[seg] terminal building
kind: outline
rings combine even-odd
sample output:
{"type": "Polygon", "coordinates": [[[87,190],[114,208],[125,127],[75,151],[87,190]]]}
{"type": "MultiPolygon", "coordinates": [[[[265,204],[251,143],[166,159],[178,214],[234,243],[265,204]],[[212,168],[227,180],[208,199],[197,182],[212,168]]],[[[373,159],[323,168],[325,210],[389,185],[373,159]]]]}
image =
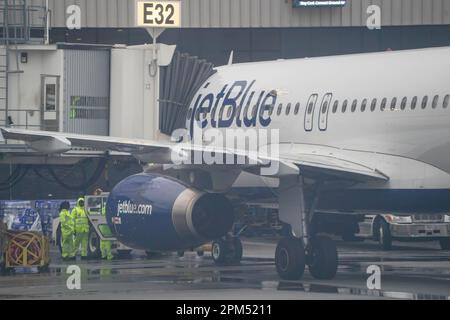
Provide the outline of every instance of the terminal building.
{"type": "MultiPolygon", "coordinates": [[[[136,27],[135,0],[5,0],[0,9],[1,48],[0,57],[0,125],[29,129],[153,139],[163,139],[175,129],[183,125],[182,112],[166,101],[173,101],[171,96],[161,96],[169,92],[145,72],[152,58],[152,38],[147,30],[136,27]],[[69,29],[73,20],[79,12],[80,29],[69,29]]],[[[184,88],[189,92],[195,91],[195,84],[213,73],[213,67],[226,64],[232,51],[234,63],[410,49],[450,45],[450,0],[372,0],[321,1],[275,0],[182,0],[181,28],[164,30],[157,42],[167,45],[158,47],[168,58],[166,63],[160,64],[160,74],[170,86],[174,84],[174,77],[188,77],[180,68],[176,69],[172,62],[201,70],[196,81],[184,88]],[[376,5],[380,10],[380,29],[369,29],[366,22],[375,14],[368,7],[376,5]]],[[[75,193],[87,193],[100,187],[107,191],[122,178],[140,170],[139,164],[125,155],[110,154],[106,159],[105,154],[85,150],[75,150],[68,156],[54,158],[36,154],[25,146],[9,141],[0,145],[0,199],[22,199],[73,198],[75,193]]],[[[175,105],[185,107],[189,102],[189,93],[175,105]]]]}

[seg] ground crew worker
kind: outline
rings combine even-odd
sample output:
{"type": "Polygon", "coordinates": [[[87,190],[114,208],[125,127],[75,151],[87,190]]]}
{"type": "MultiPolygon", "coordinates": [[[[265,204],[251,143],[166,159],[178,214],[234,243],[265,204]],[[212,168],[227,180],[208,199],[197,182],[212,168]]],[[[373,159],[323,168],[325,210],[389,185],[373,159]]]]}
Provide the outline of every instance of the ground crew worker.
{"type": "Polygon", "coordinates": [[[74,250],[74,222],[72,216],[70,212],[70,203],[66,201],[60,204],[60,213],[59,218],[60,216],[61,230],[61,240],[62,258],[67,261],[75,259],[74,250]]]}
{"type": "MultiPolygon", "coordinates": [[[[112,248],[112,241],[106,240],[101,240],[100,245],[102,259],[112,260],[113,259],[112,248]]],[[[112,233],[108,225],[102,225],[101,227],[101,231],[104,237],[112,237],[112,233]]],[[[106,208],[105,204],[103,204],[102,211],[102,215],[106,217],[106,208]]]]}
{"type": "Polygon", "coordinates": [[[88,258],[88,248],[89,228],[89,223],[88,218],[86,214],[84,206],[85,206],[85,202],[84,198],[78,199],[76,207],[72,211],[72,216],[74,221],[75,239],[74,255],[76,255],[78,250],[81,244],[81,258],[84,260],[88,258]]]}

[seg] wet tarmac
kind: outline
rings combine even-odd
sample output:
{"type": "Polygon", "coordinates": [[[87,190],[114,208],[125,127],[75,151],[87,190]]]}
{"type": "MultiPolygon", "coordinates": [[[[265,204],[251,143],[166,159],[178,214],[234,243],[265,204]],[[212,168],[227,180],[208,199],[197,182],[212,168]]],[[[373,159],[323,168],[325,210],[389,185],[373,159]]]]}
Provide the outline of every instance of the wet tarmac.
{"type": "Polygon", "coordinates": [[[340,266],[336,279],[329,281],[314,280],[306,271],[303,281],[280,281],[276,273],[273,258],[275,247],[275,241],[253,239],[244,241],[244,259],[240,265],[216,267],[208,255],[200,257],[193,253],[187,253],[183,259],[174,254],[165,255],[148,259],[143,252],[134,252],[132,259],[116,260],[111,262],[97,261],[78,261],[74,263],[64,263],[58,257],[56,250],[51,251],[54,257],[49,274],[39,274],[32,270],[18,270],[15,274],[0,276],[0,299],[122,299],[233,300],[249,299],[253,300],[300,299],[435,299],[450,300],[450,251],[440,251],[437,243],[423,243],[399,244],[390,252],[380,251],[375,243],[339,243],[340,266]],[[81,290],[68,290],[67,285],[67,268],[71,265],[79,265],[81,272],[81,290]],[[367,286],[367,267],[377,265],[381,270],[381,290],[369,290],[367,286]]]}

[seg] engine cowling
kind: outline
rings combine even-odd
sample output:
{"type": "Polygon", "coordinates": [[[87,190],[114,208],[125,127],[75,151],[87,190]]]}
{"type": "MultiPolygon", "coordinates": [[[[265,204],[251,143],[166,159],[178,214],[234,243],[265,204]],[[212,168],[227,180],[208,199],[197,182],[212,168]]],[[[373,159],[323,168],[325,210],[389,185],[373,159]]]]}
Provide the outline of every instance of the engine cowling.
{"type": "Polygon", "coordinates": [[[154,251],[176,251],[195,247],[207,242],[221,237],[231,230],[234,221],[233,208],[230,201],[223,195],[202,192],[192,188],[177,180],[166,176],[145,173],[129,177],[118,184],[110,194],[107,205],[107,217],[108,223],[120,242],[132,248],[154,251]]]}

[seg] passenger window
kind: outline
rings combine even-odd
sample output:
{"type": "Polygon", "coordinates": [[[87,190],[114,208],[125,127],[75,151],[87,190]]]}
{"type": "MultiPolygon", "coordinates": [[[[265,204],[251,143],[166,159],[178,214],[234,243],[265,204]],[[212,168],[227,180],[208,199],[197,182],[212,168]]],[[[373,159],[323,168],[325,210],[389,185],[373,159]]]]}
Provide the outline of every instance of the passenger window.
{"type": "Polygon", "coordinates": [[[436,95],[433,100],[432,104],[432,108],[435,109],[437,108],[439,101],[439,95],[436,95]]]}
{"type": "Polygon", "coordinates": [[[450,95],[446,95],[444,99],[443,106],[444,109],[448,108],[450,100],[450,95]]]}
{"type": "Polygon", "coordinates": [[[377,99],[373,99],[371,106],[371,110],[373,113],[376,109],[377,103],[377,99]]]}
{"type": "Polygon", "coordinates": [[[326,114],[328,110],[328,101],[325,101],[322,107],[322,114],[326,114]]]}
{"type": "Polygon", "coordinates": [[[308,113],[309,115],[312,114],[312,113],[314,109],[314,103],[312,102],[311,101],[308,107],[308,113]]]}
{"type": "Polygon", "coordinates": [[[334,115],[337,111],[339,106],[339,102],[337,99],[334,103],[333,110],[334,115]]]}
{"type": "Polygon", "coordinates": [[[401,110],[405,110],[406,109],[407,101],[407,97],[404,97],[401,104],[401,110]]]}
{"type": "Polygon", "coordinates": [[[385,111],[387,103],[387,98],[383,98],[383,99],[381,103],[381,111],[385,111]]]}
{"type": "Polygon", "coordinates": [[[300,110],[300,103],[297,103],[295,107],[295,115],[299,115],[298,114],[300,110]]]}
{"type": "Polygon", "coordinates": [[[277,115],[280,116],[282,112],[283,105],[281,103],[278,108],[277,115]]]}
{"type": "Polygon", "coordinates": [[[365,112],[367,105],[367,99],[364,99],[361,106],[361,112],[365,112]]]}
{"type": "Polygon", "coordinates": [[[397,98],[393,98],[391,104],[391,111],[395,111],[396,109],[397,102],[397,98]]]}
{"type": "Polygon", "coordinates": [[[286,116],[289,116],[291,109],[292,105],[290,102],[287,106],[286,111],[286,116]]]}
{"type": "Polygon", "coordinates": [[[428,96],[425,96],[422,101],[422,109],[426,109],[428,102],[428,96]]]}
{"type": "Polygon", "coordinates": [[[347,109],[348,104],[348,100],[346,100],[343,102],[342,109],[342,113],[345,113],[347,109]]]}
{"type": "Polygon", "coordinates": [[[413,97],[411,104],[411,110],[415,110],[417,106],[418,98],[416,95],[415,97],[413,97]]]}

